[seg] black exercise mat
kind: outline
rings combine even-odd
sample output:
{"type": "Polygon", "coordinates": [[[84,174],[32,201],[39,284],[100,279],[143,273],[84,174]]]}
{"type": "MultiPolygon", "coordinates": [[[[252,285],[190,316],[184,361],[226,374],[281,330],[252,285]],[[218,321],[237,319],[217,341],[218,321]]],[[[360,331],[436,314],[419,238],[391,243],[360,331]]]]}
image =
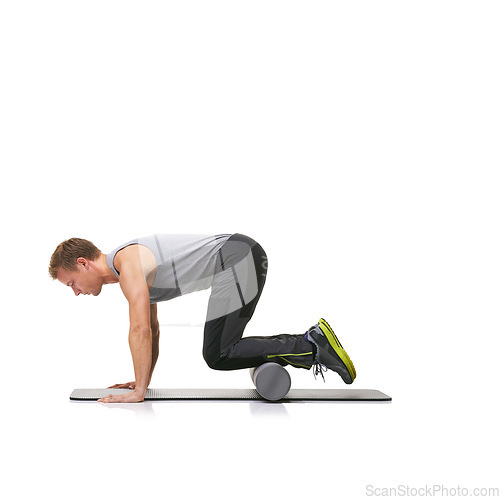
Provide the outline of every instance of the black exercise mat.
{"type": "MultiPolygon", "coordinates": [[[[254,389],[196,389],[187,388],[183,389],[147,389],[145,401],[186,400],[260,400],[267,401],[254,389]]],[[[291,389],[287,395],[279,402],[300,401],[392,401],[391,397],[377,390],[365,389],[291,389]]],[[[70,400],[77,401],[95,401],[109,394],[125,394],[132,391],[127,389],[74,389],[70,396],[70,400]]]]}

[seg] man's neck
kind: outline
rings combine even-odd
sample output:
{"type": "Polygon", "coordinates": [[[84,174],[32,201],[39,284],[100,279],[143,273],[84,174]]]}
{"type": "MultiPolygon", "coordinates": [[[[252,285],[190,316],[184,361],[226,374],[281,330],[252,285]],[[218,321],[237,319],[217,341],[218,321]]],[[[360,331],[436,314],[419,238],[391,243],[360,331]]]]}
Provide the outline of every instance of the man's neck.
{"type": "Polygon", "coordinates": [[[103,284],[117,283],[119,280],[118,278],[110,268],[107,263],[107,258],[106,254],[101,254],[97,261],[97,269],[102,280],[103,284]]]}

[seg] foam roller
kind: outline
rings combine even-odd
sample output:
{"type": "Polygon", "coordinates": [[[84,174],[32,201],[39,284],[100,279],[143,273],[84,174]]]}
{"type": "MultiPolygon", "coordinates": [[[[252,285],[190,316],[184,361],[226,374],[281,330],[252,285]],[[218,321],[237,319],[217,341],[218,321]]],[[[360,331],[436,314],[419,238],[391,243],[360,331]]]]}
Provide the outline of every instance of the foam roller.
{"type": "Polygon", "coordinates": [[[291,386],[291,379],[287,370],[282,365],[272,362],[262,364],[258,367],[250,369],[250,375],[258,393],[266,400],[275,401],[282,399],[288,394],[291,386]]]}

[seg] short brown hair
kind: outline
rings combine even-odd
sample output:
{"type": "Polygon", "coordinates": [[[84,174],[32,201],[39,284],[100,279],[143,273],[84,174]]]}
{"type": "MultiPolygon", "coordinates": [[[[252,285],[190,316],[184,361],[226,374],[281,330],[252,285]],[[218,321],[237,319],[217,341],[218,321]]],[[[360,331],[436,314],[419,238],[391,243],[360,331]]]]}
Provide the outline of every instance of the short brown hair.
{"type": "Polygon", "coordinates": [[[57,273],[60,268],[70,271],[76,270],[77,266],[76,262],[78,258],[83,257],[89,260],[95,260],[100,256],[101,252],[93,243],[87,240],[78,238],[71,238],[59,244],[51,257],[49,269],[49,274],[53,279],[57,279],[57,273]]]}

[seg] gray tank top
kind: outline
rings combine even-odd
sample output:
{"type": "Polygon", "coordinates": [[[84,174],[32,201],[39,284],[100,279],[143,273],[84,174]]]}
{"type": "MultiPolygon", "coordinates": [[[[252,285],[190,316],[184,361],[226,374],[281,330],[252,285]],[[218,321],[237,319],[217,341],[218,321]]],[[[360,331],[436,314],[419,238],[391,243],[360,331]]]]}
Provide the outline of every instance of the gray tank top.
{"type": "Polygon", "coordinates": [[[152,251],[156,259],[157,266],[155,280],[150,291],[150,303],[155,303],[172,299],[180,295],[210,288],[216,269],[217,252],[232,234],[207,235],[191,234],[156,234],[148,236],[137,238],[121,245],[108,253],[106,257],[108,266],[119,279],[119,273],[114,266],[114,258],[117,252],[129,245],[136,244],[144,245],[152,251]]]}

